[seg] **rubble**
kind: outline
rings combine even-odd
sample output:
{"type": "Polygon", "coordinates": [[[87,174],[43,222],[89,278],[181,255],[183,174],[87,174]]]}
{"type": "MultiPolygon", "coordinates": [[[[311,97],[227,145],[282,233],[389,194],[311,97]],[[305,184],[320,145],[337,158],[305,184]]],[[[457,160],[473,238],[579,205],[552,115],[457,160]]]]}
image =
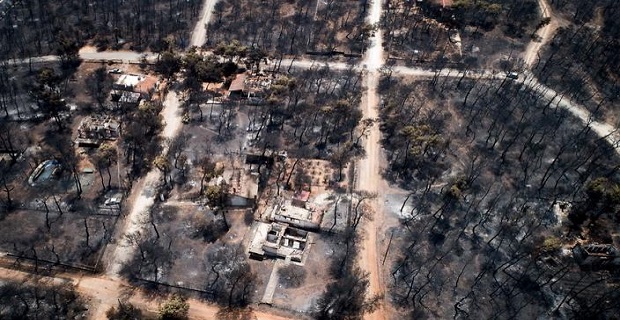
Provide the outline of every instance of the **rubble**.
{"type": "Polygon", "coordinates": [[[112,118],[110,117],[105,117],[91,116],[84,119],[80,124],[75,142],[81,147],[98,147],[103,141],[107,140],[114,141],[119,137],[120,127],[120,123],[112,118]]]}

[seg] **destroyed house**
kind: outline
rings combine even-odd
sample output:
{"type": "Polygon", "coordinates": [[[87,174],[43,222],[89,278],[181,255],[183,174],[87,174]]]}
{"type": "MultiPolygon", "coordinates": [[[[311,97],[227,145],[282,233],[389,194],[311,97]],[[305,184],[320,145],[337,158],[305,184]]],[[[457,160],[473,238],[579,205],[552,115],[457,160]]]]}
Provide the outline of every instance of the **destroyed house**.
{"type": "Polygon", "coordinates": [[[135,107],[139,105],[141,98],[141,97],[140,93],[134,92],[127,92],[123,91],[120,95],[118,102],[121,107],[135,107]]]}
{"type": "Polygon", "coordinates": [[[610,244],[587,244],[585,245],[577,245],[572,249],[573,255],[578,264],[583,267],[590,268],[604,269],[617,267],[620,266],[620,255],[617,248],[610,244]]]}
{"type": "Polygon", "coordinates": [[[119,137],[120,125],[117,121],[108,117],[100,117],[92,116],[84,119],[80,124],[77,131],[77,137],[76,142],[78,146],[89,147],[97,147],[105,140],[115,140],[119,137]]]}
{"type": "Polygon", "coordinates": [[[298,262],[302,262],[305,251],[307,247],[309,233],[306,231],[290,227],[282,224],[257,222],[254,227],[253,237],[250,244],[249,252],[251,258],[262,260],[267,257],[283,259],[289,261],[298,262]]]}
{"type": "Polygon", "coordinates": [[[310,196],[310,192],[305,190],[300,192],[296,193],[292,200],[292,205],[297,206],[295,207],[305,208],[310,196]]]}
{"type": "Polygon", "coordinates": [[[122,74],[118,79],[113,85],[113,89],[124,91],[133,91],[136,86],[140,82],[144,79],[144,76],[129,74],[122,74]]]}
{"type": "Polygon", "coordinates": [[[283,200],[274,205],[270,213],[269,219],[276,222],[283,223],[296,227],[312,231],[320,229],[321,221],[322,223],[323,212],[311,206],[306,203],[302,206],[294,205],[292,200],[283,200]]]}

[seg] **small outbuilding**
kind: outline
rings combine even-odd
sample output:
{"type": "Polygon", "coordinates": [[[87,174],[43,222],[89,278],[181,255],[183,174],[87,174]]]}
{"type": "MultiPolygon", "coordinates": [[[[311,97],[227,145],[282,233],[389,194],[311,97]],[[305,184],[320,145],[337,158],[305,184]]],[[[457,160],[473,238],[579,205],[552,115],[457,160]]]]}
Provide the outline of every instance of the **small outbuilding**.
{"type": "Polygon", "coordinates": [[[243,73],[239,74],[237,74],[235,78],[232,82],[229,88],[229,97],[235,97],[239,98],[246,97],[247,95],[247,87],[246,82],[247,78],[247,74],[243,73]]]}

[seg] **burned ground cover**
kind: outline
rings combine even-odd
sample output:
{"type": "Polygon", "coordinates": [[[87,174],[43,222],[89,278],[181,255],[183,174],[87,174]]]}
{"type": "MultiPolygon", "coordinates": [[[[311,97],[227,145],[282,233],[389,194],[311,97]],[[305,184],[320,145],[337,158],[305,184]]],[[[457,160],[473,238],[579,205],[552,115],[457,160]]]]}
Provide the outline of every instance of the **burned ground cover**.
{"type": "MultiPolygon", "coordinates": [[[[248,225],[243,216],[243,210],[215,213],[207,207],[187,202],[183,203],[169,203],[156,205],[152,210],[148,222],[149,228],[140,233],[127,235],[131,244],[137,247],[135,255],[125,266],[122,273],[137,284],[149,288],[163,290],[176,287],[221,304],[231,306],[247,305],[254,296],[255,287],[259,284],[256,276],[262,268],[250,264],[245,249],[242,244],[248,225]]],[[[260,274],[265,278],[269,275],[260,274]]]]}
{"type": "Polygon", "coordinates": [[[602,317],[618,306],[616,300],[609,300],[615,293],[612,282],[613,272],[588,270],[574,260],[570,250],[577,244],[600,243],[618,244],[611,234],[618,222],[617,207],[599,204],[580,221],[574,220],[583,204],[592,200],[588,194],[600,195],[599,199],[610,199],[618,180],[617,166],[618,160],[615,150],[563,109],[555,108],[544,99],[510,80],[482,81],[442,78],[410,83],[393,81],[389,89],[383,90],[382,129],[389,165],[385,177],[411,191],[401,208],[402,227],[395,229],[401,250],[394,256],[390,275],[390,301],[419,318],[444,318],[454,316],[489,318],[548,316],[570,318],[596,311],[602,317]]]}
{"type": "MultiPolygon", "coordinates": [[[[234,74],[216,77],[223,82],[194,86],[185,93],[183,134],[166,143],[169,155],[156,157],[153,165],[164,174],[156,197],[161,201],[152,210],[143,233],[129,235],[130,243],[138,249],[122,273],[141,286],[161,288],[181,287],[222,305],[241,305],[261,300],[274,265],[271,259],[258,260],[248,259],[248,243],[254,236],[250,225],[256,220],[267,222],[265,202],[274,203],[277,184],[279,196],[292,196],[296,192],[309,189],[320,194],[332,179],[345,180],[349,175],[346,165],[354,157],[363,154],[358,144],[372,123],[364,122],[358,106],[360,102],[360,74],[356,71],[334,72],[322,67],[301,71],[292,68],[287,74],[283,65],[280,73],[237,69],[234,74]],[[337,176],[322,172],[331,164],[337,176]]],[[[310,252],[308,277],[313,280],[321,279],[320,283],[300,279],[296,288],[283,289],[274,296],[274,304],[285,306],[289,295],[312,295],[313,299],[296,299],[294,310],[311,314],[330,278],[336,279],[350,271],[357,271],[354,266],[356,234],[353,227],[345,235],[321,236],[311,244],[318,252],[310,252]]],[[[345,284],[353,286],[363,298],[367,275],[359,273],[345,279],[345,284]]],[[[357,226],[367,208],[361,205],[353,209],[357,226]]],[[[337,297],[338,286],[333,284],[330,293],[337,297]]],[[[338,296],[346,307],[347,295],[338,296]]],[[[342,213],[337,223],[344,224],[345,219],[342,213]]],[[[350,312],[355,312],[356,305],[351,304],[350,312]]],[[[331,307],[325,303],[325,311],[331,307]]]]}
{"type": "Polygon", "coordinates": [[[539,16],[536,1],[495,0],[490,1],[390,1],[385,10],[382,25],[390,57],[413,64],[434,65],[438,67],[447,66],[463,66],[469,68],[491,67],[499,68],[499,59],[513,60],[515,53],[521,51],[530,40],[539,20],[539,16]]]}
{"type": "Polygon", "coordinates": [[[283,149],[297,157],[326,159],[341,154],[352,155],[360,149],[359,141],[364,133],[356,130],[362,119],[362,113],[358,107],[361,97],[361,74],[354,70],[335,72],[323,67],[299,71],[293,70],[291,74],[278,78],[265,95],[265,105],[254,108],[249,111],[250,125],[257,127],[257,137],[256,146],[260,149],[269,148],[277,150],[283,149]]]}
{"type": "MultiPolygon", "coordinates": [[[[84,63],[74,68],[64,68],[55,62],[25,66],[1,65],[0,70],[0,108],[3,116],[0,122],[1,150],[9,154],[13,161],[30,146],[41,149],[54,149],[59,153],[68,154],[74,149],[70,142],[78,135],[80,121],[91,116],[112,118],[117,122],[129,122],[125,130],[127,137],[124,141],[129,145],[129,151],[133,150],[131,140],[138,140],[136,126],[149,134],[156,133],[161,124],[157,121],[157,117],[152,115],[161,108],[161,102],[156,101],[141,108],[121,108],[109,99],[113,84],[118,78],[110,73],[111,68],[104,64],[84,63]]],[[[145,152],[148,145],[142,139],[138,144],[140,148],[134,149],[145,152]]],[[[134,157],[136,161],[134,167],[144,158],[150,158],[142,153],[134,157]]],[[[129,72],[137,72],[136,67],[129,72]]],[[[86,150],[88,154],[93,150],[86,150]]]]}
{"type": "MultiPolygon", "coordinates": [[[[123,191],[118,189],[119,185],[115,168],[111,179],[100,183],[90,159],[84,154],[74,155],[74,151],[62,137],[56,137],[57,146],[44,140],[37,145],[32,145],[20,151],[16,160],[7,159],[0,163],[0,175],[3,193],[0,197],[0,247],[2,251],[38,270],[55,265],[83,268],[93,271],[97,268],[101,253],[112,236],[121,208],[116,202],[110,203],[105,201],[115,196],[122,197],[123,191]]],[[[19,127],[31,129],[38,141],[41,125],[31,125],[23,124],[19,127]]]]}
{"type": "MultiPolygon", "coordinates": [[[[19,123],[5,120],[4,124],[10,131],[2,138],[10,138],[11,143],[4,141],[14,149],[8,149],[8,155],[0,161],[0,182],[2,186],[2,194],[0,198],[0,222],[1,235],[0,246],[3,251],[19,259],[25,258],[29,265],[49,266],[58,264],[88,268],[94,270],[98,262],[101,251],[108,242],[114,229],[121,208],[116,205],[106,206],[106,191],[119,188],[117,167],[109,167],[110,177],[103,178],[105,167],[97,168],[93,163],[92,153],[76,153],[69,139],[70,132],[58,132],[52,120],[38,124],[25,122],[19,123]],[[23,135],[14,136],[15,129],[24,131],[23,135]],[[101,173],[101,184],[98,177],[101,173]]],[[[121,190],[110,192],[122,194],[121,190]]]]}
{"type": "MultiPolygon", "coordinates": [[[[274,72],[252,71],[230,76],[232,80],[191,91],[185,105],[188,134],[181,144],[174,144],[186,149],[185,155],[195,166],[206,154],[219,161],[236,153],[249,153],[263,156],[282,151],[290,157],[296,159],[325,159],[332,163],[340,181],[344,180],[346,165],[353,159],[363,154],[360,142],[374,121],[370,119],[362,119],[362,113],[358,107],[361,97],[361,73],[352,69],[337,72],[320,65],[309,70],[298,70],[282,65],[274,72]]],[[[192,179],[190,169],[188,177],[192,179]]]]}
{"type": "Polygon", "coordinates": [[[391,59],[401,59],[409,63],[430,63],[441,57],[446,57],[453,61],[459,61],[459,51],[456,45],[450,42],[450,28],[424,15],[419,7],[413,1],[392,1],[385,9],[383,18],[382,27],[385,31],[384,35],[387,51],[391,59]]]}
{"type": "Polygon", "coordinates": [[[88,308],[83,298],[78,295],[74,288],[69,284],[50,284],[43,281],[39,282],[24,282],[2,281],[0,284],[0,316],[4,319],[31,319],[36,318],[59,319],[85,319],[86,317],[88,308]]]}
{"type": "Polygon", "coordinates": [[[620,4],[616,1],[585,2],[580,1],[559,1],[555,9],[560,12],[559,16],[569,21],[565,28],[559,28],[550,43],[541,54],[541,58],[533,70],[540,80],[568,97],[584,105],[599,118],[611,123],[618,122],[618,107],[620,100],[620,85],[618,80],[620,67],[620,60],[618,59],[620,30],[620,4]]]}
{"type": "MultiPolygon", "coordinates": [[[[109,241],[116,224],[117,216],[86,211],[74,212],[61,212],[56,209],[49,208],[47,213],[44,208],[28,210],[17,210],[5,216],[0,225],[0,248],[14,258],[16,263],[25,262],[37,272],[52,266],[85,268],[85,270],[94,271],[97,267],[101,253],[109,241]]],[[[51,200],[49,206],[55,206],[51,200]]]]}
{"type": "Polygon", "coordinates": [[[245,0],[223,0],[216,4],[213,21],[209,26],[208,47],[224,41],[237,40],[243,44],[252,47],[258,47],[276,55],[296,55],[314,52],[325,54],[336,52],[358,55],[363,53],[366,43],[371,32],[371,28],[364,23],[368,1],[295,1],[273,0],[256,3],[245,0]]]}
{"type": "Polygon", "coordinates": [[[77,49],[90,41],[100,49],[112,48],[118,49],[128,44],[131,49],[140,50],[151,49],[155,51],[160,50],[167,37],[171,36],[173,43],[182,47],[187,46],[189,42],[189,33],[200,12],[201,0],[177,1],[155,1],[145,0],[128,2],[124,1],[67,1],[60,3],[28,0],[26,1],[6,1],[0,5],[2,31],[0,35],[0,42],[4,44],[0,50],[0,60],[17,57],[21,58],[51,54],[61,54],[77,52],[77,49]]]}
{"type": "Polygon", "coordinates": [[[548,3],[552,9],[563,17],[568,19],[576,23],[581,23],[591,21],[592,18],[602,17],[598,14],[613,14],[614,8],[618,8],[613,1],[586,2],[574,0],[553,0],[548,3]],[[606,7],[613,12],[607,13],[603,12],[606,7]]]}

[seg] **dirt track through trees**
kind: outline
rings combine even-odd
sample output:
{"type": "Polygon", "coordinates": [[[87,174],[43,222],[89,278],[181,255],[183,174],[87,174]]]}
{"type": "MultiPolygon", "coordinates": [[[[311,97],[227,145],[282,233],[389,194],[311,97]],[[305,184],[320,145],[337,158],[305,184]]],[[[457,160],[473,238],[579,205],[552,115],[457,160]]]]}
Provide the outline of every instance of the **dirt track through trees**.
{"type": "Polygon", "coordinates": [[[200,47],[205,44],[206,40],[207,30],[207,26],[210,21],[217,0],[206,0],[203,5],[201,13],[201,19],[197,22],[192,34],[191,39],[190,46],[200,47]]]}
{"type": "MultiPolygon", "coordinates": [[[[369,285],[368,292],[369,296],[384,295],[385,289],[383,285],[381,269],[378,264],[379,260],[377,252],[377,223],[383,220],[383,211],[381,197],[377,197],[373,201],[374,214],[372,218],[365,221],[362,249],[358,258],[360,266],[369,274],[369,285]]],[[[381,75],[380,70],[384,63],[382,31],[379,27],[371,41],[371,45],[365,55],[363,63],[367,67],[366,82],[366,93],[362,101],[363,118],[376,119],[378,115],[377,109],[379,105],[378,86],[381,75]]],[[[365,141],[366,157],[359,161],[358,168],[357,189],[377,193],[382,182],[379,163],[381,158],[380,135],[379,125],[373,125],[365,141]]],[[[367,23],[378,24],[380,20],[382,11],[382,0],[377,0],[372,3],[367,23]]],[[[365,319],[385,319],[384,306],[380,305],[373,313],[365,315],[365,319]]]]}
{"type": "MultiPolygon", "coordinates": [[[[524,63],[526,67],[531,68],[534,62],[537,60],[538,54],[543,45],[548,42],[553,33],[557,27],[557,23],[555,19],[552,19],[549,23],[540,28],[536,34],[540,36],[540,41],[530,41],[523,54],[524,63]]],[[[541,11],[541,20],[552,17],[550,16],[551,11],[546,1],[547,0],[537,0],[541,11]]]]}
{"type": "MultiPolygon", "coordinates": [[[[133,188],[131,198],[133,202],[128,215],[125,219],[125,225],[121,232],[117,233],[116,246],[111,257],[113,260],[107,265],[106,274],[111,277],[118,277],[124,264],[132,258],[136,248],[128,240],[126,236],[137,233],[141,233],[148,224],[149,212],[157,196],[157,188],[162,179],[162,174],[157,168],[153,167],[149,173],[133,188]]],[[[160,112],[164,119],[165,125],[161,135],[165,140],[170,140],[177,136],[180,130],[182,123],[179,97],[173,90],[167,94],[164,104],[164,109],[160,112]]],[[[163,155],[167,154],[167,149],[164,145],[163,155]]]]}
{"type": "Polygon", "coordinates": [[[550,22],[538,30],[537,34],[540,36],[539,41],[530,41],[523,55],[524,63],[527,68],[531,68],[534,64],[538,58],[541,48],[550,41],[553,36],[559,25],[558,19],[552,15],[552,12],[550,7],[546,0],[537,0],[541,11],[541,20],[544,19],[551,18],[550,22]]]}
{"type": "Polygon", "coordinates": [[[534,76],[527,73],[526,77],[523,81],[524,85],[528,87],[532,90],[542,95],[551,102],[552,105],[565,109],[575,117],[581,121],[584,125],[589,127],[596,135],[609,143],[614,149],[619,156],[620,154],[620,135],[617,128],[607,123],[594,120],[593,116],[585,107],[574,102],[568,99],[565,99],[563,95],[541,84],[534,76]]]}

